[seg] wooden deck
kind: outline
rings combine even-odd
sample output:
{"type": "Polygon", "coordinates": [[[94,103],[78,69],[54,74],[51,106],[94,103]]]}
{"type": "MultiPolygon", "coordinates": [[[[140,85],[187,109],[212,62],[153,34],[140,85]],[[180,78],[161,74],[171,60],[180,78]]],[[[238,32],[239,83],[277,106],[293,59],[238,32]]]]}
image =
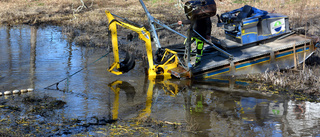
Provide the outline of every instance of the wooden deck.
{"type": "MultiPolygon", "coordinates": [[[[233,62],[237,62],[245,60],[252,58],[258,57],[262,55],[268,54],[285,49],[293,47],[294,43],[296,46],[301,45],[302,45],[311,41],[310,39],[305,39],[306,38],[302,35],[292,35],[280,40],[274,41],[269,43],[261,44],[253,46],[248,45],[230,49],[226,51],[234,56],[233,62]]],[[[201,64],[193,69],[192,72],[196,74],[197,73],[201,73],[214,68],[219,67],[230,64],[228,57],[216,51],[209,53],[204,53],[204,54],[201,60],[201,64]]],[[[229,46],[232,47],[232,45],[229,46]]]]}

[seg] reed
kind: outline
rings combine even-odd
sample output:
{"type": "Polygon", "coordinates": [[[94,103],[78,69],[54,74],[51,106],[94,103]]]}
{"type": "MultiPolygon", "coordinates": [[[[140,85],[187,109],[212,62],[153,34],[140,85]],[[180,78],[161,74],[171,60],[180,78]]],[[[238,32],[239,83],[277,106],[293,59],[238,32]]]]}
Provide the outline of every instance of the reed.
{"type": "MultiPolygon", "coordinates": [[[[300,23],[307,18],[310,19],[310,17],[315,17],[320,10],[318,5],[320,4],[319,0],[309,0],[305,1],[299,0],[246,0],[248,1],[240,0],[223,0],[219,1],[217,0],[218,13],[222,13],[228,11],[238,8],[246,4],[271,12],[272,11],[283,14],[287,15],[291,18],[296,18],[300,23]]],[[[74,9],[81,5],[80,0],[18,0],[6,0],[0,1],[1,9],[1,15],[4,16],[7,14],[13,14],[15,17],[21,15],[26,15],[38,12],[53,13],[65,13],[66,10],[70,10],[66,13],[73,13],[72,12],[72,5],[74,9]]],[[[120,14],[135,14],[137,11],[140,15],[143,11],[138,0],[120,0],[116,1],[94,0],[83,0],[86,5],[90,5],[93,4],[92,9],[107,9],[120,14]]],[[[182,9],[177,6],[178,0],[144,0],[145,3],[152,12],[154,7],[157,11],[153,12],[156,14],[168,10],[172,11],[172,14],[178,13],[181,17],[181,11],[182,9]]],[[[135,18],[132,16],[128,16],[128,18],[135,18]]],[[[81,12],[82,15],[86,12],[81,12]]]]}
{"type": "Polygon", "coordinates": [[[246,78],[254,82],[256,87],[259,87],[258,90],[267,89],[271,86],[271,87],[284,90],[293,91],[299,91],[302,93],[306,93],[314,95],[320,95],[320,79],[320,75],[318,66],[306,66],[304,71],[302,71],[302,67],[300,67],[300,70],[277,70],[271,71],[267,70],[264,74],[248,75],[246,78]]]}

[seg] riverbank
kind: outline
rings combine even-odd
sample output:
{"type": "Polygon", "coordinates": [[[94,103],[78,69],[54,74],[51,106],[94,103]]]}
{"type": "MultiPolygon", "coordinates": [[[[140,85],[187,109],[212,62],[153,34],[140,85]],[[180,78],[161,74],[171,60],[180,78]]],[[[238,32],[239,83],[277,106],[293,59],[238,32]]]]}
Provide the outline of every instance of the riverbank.
{"type": "MultiPolygon", "coordinates": [[[[7,0],[0,2],[1,7],[0,14],[1,19],[0,22],[1,25],[15,25],[19,24],[38,25],[55,25],[62,26],[70,41],[77,43],[78,45],[91,46],[107,46],[108,38],[107,19],[105,15],[105,9],[115,14],[140,24],[147,26],[147,18],[138,0],[112,0],[108,1],[100,0],[83,0],[83,4],[80,0],[59,0],[55,1],[41,0],[7,0]]],[[[319,1],[315,0],[304,1],[298,0],[283,0],[279,2],[275,0],[269,1],[257,1],[247,2],[228,0],[223,1],[216,1],[217,5],[217,14],[219,14],[241,7],[246,4],[271,12],[281,13],[290,16],[290,23],[292,28],[305,27],[308,31],[308,33],[315,35],[320,35],[319,27],[320,17],[320,12],[319,1]]],[[[157,1],[153,0],[151,1],[145,1],[146,6],[153,16],[166,24],[176,23],[177,21],[187,19],[184,15],[182,7],[178,0],[167,0],[157,1]]],[[[212,35],[218,37],[223,35],[223,31],[217,28],[213,25],[212,35]]],[[[168,39],[160,41],[166,44],[172,44],[172,40],[168,40],[169,36],[162,36],[168,39]]],[[[120,36],[125,37],[129,31],[121,29],[120,36]]],[[[186,28],[181,28],[173,27],[175,28],[185,33],[186,28]]],[[[173,34],[164,33],[164,35],[171,35],[173,34]]],[[[214,17],[213,22],[217,19],[214,17]]]]}

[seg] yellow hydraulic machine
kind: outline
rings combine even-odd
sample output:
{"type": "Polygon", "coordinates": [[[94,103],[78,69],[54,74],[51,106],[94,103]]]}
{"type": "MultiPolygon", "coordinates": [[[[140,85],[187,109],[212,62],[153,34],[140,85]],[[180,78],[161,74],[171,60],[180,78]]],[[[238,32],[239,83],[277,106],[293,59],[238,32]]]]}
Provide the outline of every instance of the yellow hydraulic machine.
{"type": "Polygon", "coordinates": [[[169,49],[165,49],[165,52],[162,58],[161,62],[165,62],[162,64],[154,64],[154,63],[151,44],[151,39],[149,31],[147,30],[143,27],[138,27],[134,25],[117,20],[116,20],[110,12],[106,10],[105,12],[109,22],[109,30],[111,31],[112,43],[114,58],[114,63],[109,67],[108,71],[114,74],[119,75],[124,73],[127,72],[134,67],[134,60],[129,57],[127,52],[127,56],[125,60],[121,62],[119,62],[119,51],[118,47],[117,30],[116,25],[119,25],[123,27],[131,30],[139,34],[139,38],[145,42],[148,60],[149,67],[148,72],[148,76],[151,77],[161,76],[160,75],[167,77],[170,77],[171,74],[167,72],[169,70],[177,67],[179,61],[178,60],[178,56],[176,52],[169,49]],[[170,57],[165,60],[165,57],[169,57],[168,56],[170,57]]]}

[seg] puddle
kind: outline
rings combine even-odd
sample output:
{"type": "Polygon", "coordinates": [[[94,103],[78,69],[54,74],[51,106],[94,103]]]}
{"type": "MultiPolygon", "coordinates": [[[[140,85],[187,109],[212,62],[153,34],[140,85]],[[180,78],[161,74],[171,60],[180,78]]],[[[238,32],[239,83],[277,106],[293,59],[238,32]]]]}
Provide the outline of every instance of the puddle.
{"type": "MultiPolygon", "coordinates": [[[[21,120],[21,118],[30,117],[29,107],[54,105],[54,110],[50,110],[44,115],[33,113],[36,120],[46,119],[42,123],[54,123],[57,128],[52,130],[43,129],[39,133],[34,131],[30,133],[26,130],[19,130],[23,133],[35,135],[75,135],[81,133],[87,133],[91,135],[105,135],[104,131],[97,129],[78,128],[67,132],[63,129],[71,129],[70,119],[76,119],[82,121],[79,123],[93,123],[93,125],[107,126],[120,120],[127,120],[149,116],[155,120],[180,123],[184,128],[173,128],[169,131],[163,131],[159,127],[153,132],[159,132],[163,135],[206,136],[320,136],[320,104],[306,101],[295,101],[286,96],[269,94],[251,91],[238,87],[245,87],[248,83],[241,81],[217,80],[200,81],[182,80],[150,81],[145,77],[142,63],[137,62],[136,67],[128,73],[118,76],[108,73],[107,69],[112,62],[111,54],[93,64],[92,63],[107,53],[108,49],[100,48],[80,47],[66,41],[59,27],[51,26],[43,28],[39,28],[32,26],[20,26],[11,28],[5,27],[0,27],[0,91],[33,88],[35,91],[17,95],[0,96],[0,110],[1,116],[0,123],[7,120],[7,113],[12,118],[21,120]],[[44,103],[40,104],[24,103],[25,98],[29,99],[39,95],[43,100],[58,99],[48,104],[44,103]],[[44,88],[61,80],[83,68],[83,70],[66,80],[59,83],[57,91],[55,85],[48,89],[44,88]],[[101,120],[105,120],[100,125],[101,120]]],[[[14,129],[16,125],[9,125],[14,129]]]]}

